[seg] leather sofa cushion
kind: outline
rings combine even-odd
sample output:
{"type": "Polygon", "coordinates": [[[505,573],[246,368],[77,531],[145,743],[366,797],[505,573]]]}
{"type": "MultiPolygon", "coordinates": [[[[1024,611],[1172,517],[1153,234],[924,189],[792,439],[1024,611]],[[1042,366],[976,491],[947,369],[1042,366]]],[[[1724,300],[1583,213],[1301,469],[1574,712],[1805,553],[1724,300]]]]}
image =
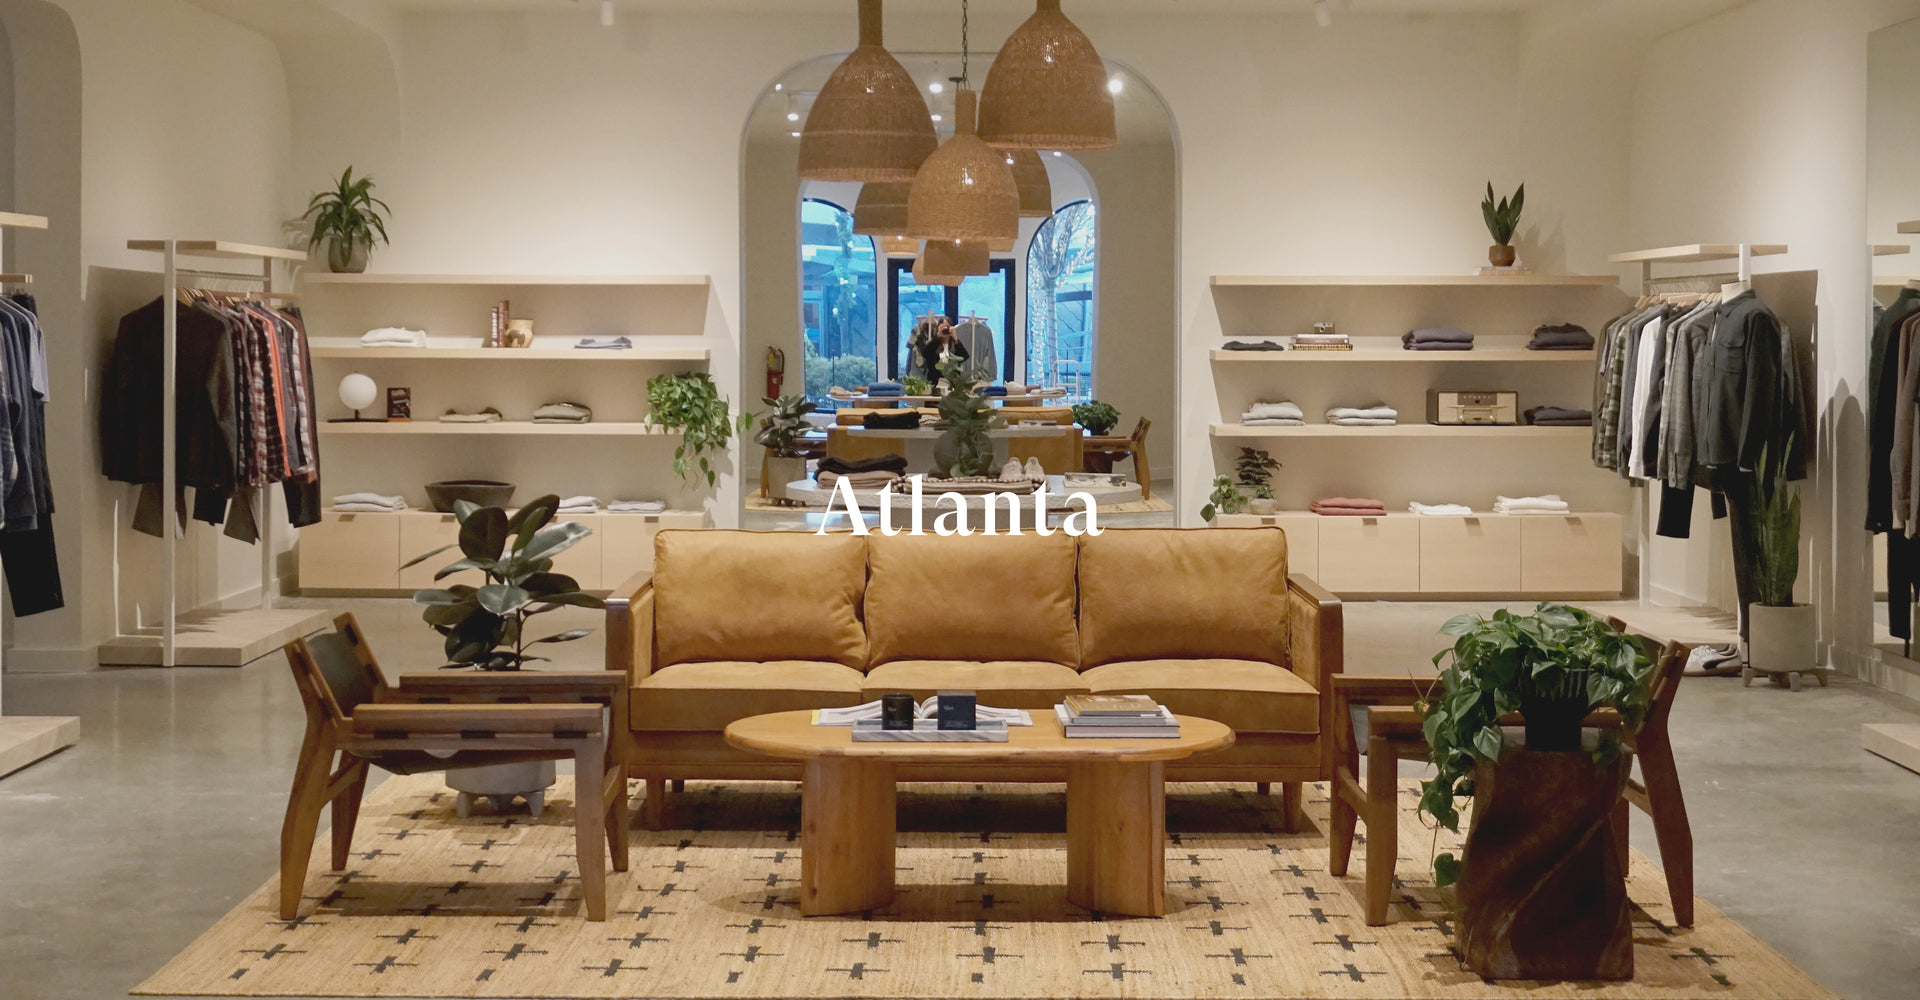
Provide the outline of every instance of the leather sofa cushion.
{"type": "Polygon", "coordinates": [[[810,533],[715,530],[667,530],[655,536],[656,663],[664,665],[702,661],[812,660],[830,662],[861,670],[868,650],[860,616],[866,581],[866,539],[849,534],[818,536],[810,533]]]}
{"type": "Polygon", "coordinates": [[[1026,661],[942,661],[898,660],[874,668],[867,673],[862,687],[862,701],[872,701],[891,691],[904,691],[921,701],[941,690],[971,690],[977,693],[978,704],[994,707],[1048,710],[1071,693],[1089,693],[1090,689],[1079,672],[1063,664],[1026,661]]]}
{"type": "Polygon", "coordinates": [[[1080,652],[1074,614],[1076,596],[1074,539],[1061,531],[1047,538],[1032,534],[958,537],[933,535],[868,536],[870,573],[867,589],[866,616],[870,667],[899,660],[1037,661],[1077,665],[1080,652]]]}
{"type": "Polygon", "coordinates": [[[1112,529],[1078,539],[1081,652],[1082,669],[1121,661],[1159,659],[1219,659],[1252,660],[1281,665],[1288,663],[1288,609],[1285,535],[1276,527],[1240,529],[1112,529]]]}
{"type": "Polygon", "coordinates": [[[1239,732],[1318,734],[1321,696],[1314,688],[1289,670],[1268,663],[1234,659],[1195,659],[1191,660],[1151,660],[1110,663],[1084,671],[1081,676],[1095,694],[1139,693],[1149,695],[1173,712],[1218,721],[1239,732]]]}
{"type": "Polygon", "coordinates": [[[764,662],[712,662],[686,663],[664,667],[642,678],[631,691],[629,727],[635,731],[720,731],[729,723],[749,716],[786,711],[859,705],[862,675],[858,670],[836,663],[780,660],[764,662]]]}

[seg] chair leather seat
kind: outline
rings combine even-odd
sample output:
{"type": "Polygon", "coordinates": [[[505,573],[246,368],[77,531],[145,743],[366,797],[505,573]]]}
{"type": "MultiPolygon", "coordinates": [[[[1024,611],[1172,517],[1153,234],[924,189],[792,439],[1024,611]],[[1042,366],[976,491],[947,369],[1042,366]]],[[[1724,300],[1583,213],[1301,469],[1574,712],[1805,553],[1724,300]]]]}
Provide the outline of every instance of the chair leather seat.
{"type": "Polygon", "coordinates": [[[635,731],[718,731],[737,719],[777,712],[859,705],[864,677],[857,670],[834,662],[779,660],[758,662],[719,661],[683,663],[661,668],[642,678],[632,690],[630,727],[635,731]]]}
{"type": "Polygon", "coordinates": [[[1283,667],[1258,661],[1224,659],[1158,660],[1114,662],[1084,671],[1081,676],[1095,694],[1147,694],[1176,713],[1215,720],[1239,732],[1315,734],[1319,732],[1320,695],[1311,685],[1283,667]]]}
{"type": "Polygon", "coordinates": [[[920,701],[942,690],[974,690],[980,705],[1005,708],[1049,709],[1071,693],[1091,693],[1083,676],[1070,667],[1056,663],[1032,661],[984,661],[902,660],[876,666],[866,674],[862,688],[863,700],[873,700],[890,691],[908,692],[920,701]]]}

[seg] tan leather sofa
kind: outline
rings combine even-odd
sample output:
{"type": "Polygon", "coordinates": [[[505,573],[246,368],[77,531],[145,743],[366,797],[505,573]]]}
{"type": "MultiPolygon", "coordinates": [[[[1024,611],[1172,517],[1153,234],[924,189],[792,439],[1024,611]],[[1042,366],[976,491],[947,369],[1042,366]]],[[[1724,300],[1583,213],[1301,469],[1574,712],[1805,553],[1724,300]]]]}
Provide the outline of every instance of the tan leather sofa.
{"type": "MultiPolygon", "coordinates": [[[[1272,529],[1110,529],[1096,537],[869,535],[726,531],[662,531],[657,535],[655,569],[616,590],[608,600],[607,667],[628,673],[630,730],[622,750],[631,774],[648,780],[642,822],[658,829],[668,784],[691,779],[798,779],[799,765],[732,748],[721,737],[728,722],[760,713],[854,705],[896,690],[924,697],[940,689],[974,689],[982,705],[1047,710],[1069,693],[1147,693],[1179,713],[1215,719],[1236,729],[1236,744],[1223,752],[1167,764],[1169,780],[1283,782],[1289,823],[1298,816],[1299,783],[1326,779],[1332,763],[1329,679],[1342,669],[1342,615],[1338,600],[1305,578],[1287,576],[1285,533],[1272,529]]],[[[997,769],[902,768],[901,780],[1064,780],[1060,767],[1009,766],[997,769]]]]}

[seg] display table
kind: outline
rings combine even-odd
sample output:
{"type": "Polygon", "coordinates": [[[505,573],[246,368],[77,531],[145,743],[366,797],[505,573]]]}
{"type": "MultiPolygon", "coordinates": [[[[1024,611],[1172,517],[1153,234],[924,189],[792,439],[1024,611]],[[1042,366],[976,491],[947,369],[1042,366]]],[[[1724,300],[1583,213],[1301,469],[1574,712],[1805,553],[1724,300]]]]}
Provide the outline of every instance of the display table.
{"type": "MultiPolygon", "coordinates": [[[[836,426],[829,431],[827,452],[831,456],[851,461],[895,453],[906,459],[911,472],[931,473],[936,467],[934,448],[946,431],[932,426],[913,428],[871,428],[856,426],[836,426]]],[[[1030,455],[1037,457],[1050,474],[1080,471],[1079,428],[1071,424],[1036,424],[991,428],[986,432],[993,446],[993,468],[995,472],[1012,456],[1023,458],[1030,455]]]]}
{"type": "MultiPolygon", "coordinates": [[[[942,397],[933,395],[871,396],[862,394],[846,397],[833,397],[855,406],[863,407],[937,405],[942,397]]],[[[1003,396],[980,396],[989,402],[1007,405],[1044,405],[1055,402],[1064,405],[1067,394],[1064,390],[1041,394],[1011,394],[1003,396]]]]}
{"type": "Polygon", "coordinates": [[[1112,915],[1161,916],[1165,911],[1164,762],[1231,746],[1233,730],[1216,721],[1180,716],[1181,736],[1170,739],[1068,739],[1049,711],[1033,709],[1033,727],[1010,727],[1008,742],[853,742],[850,727],[812,725],[807,710],[742,718],[725,727],[725,740],[734,747],[804,763],[801,839],[801,911],[807,916],[868,911],[888,906],[894,894],[896,832],[895,766],[903,764],[944,766],[1067,765],[1067,898],[1077,906],[1112,915]]]}

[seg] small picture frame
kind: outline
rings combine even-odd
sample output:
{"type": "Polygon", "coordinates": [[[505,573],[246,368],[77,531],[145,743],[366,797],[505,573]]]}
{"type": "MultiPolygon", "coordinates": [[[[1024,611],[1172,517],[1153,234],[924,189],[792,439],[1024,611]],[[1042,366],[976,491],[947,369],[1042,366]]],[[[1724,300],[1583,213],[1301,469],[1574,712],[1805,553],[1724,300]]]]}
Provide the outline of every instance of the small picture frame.
{"type": "Polygon", "coordinates": [[[391,387],[386,390],[387,402],[387,417],[389,421],[409,421],[411,417],[411,396],[409,387],[391,387]]]}

